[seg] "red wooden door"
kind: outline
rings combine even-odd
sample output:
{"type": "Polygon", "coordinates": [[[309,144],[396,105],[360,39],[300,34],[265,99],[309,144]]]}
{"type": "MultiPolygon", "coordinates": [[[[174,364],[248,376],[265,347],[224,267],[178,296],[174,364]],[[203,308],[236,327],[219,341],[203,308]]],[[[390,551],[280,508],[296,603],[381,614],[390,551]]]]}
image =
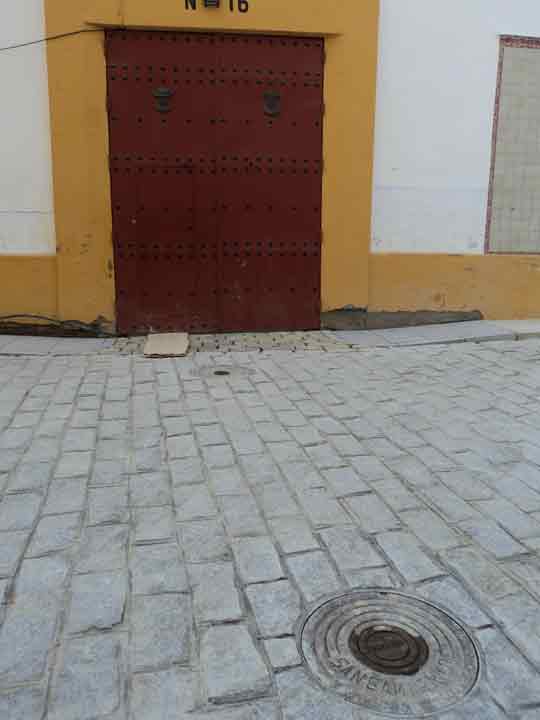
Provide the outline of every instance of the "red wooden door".
{"type": "Polygon", "coordinates": [[[320,326],[320,274],[323,72],[323,39],[238,35],[134,31],[106,31],[114,249],[115,253],[118,331],[122,332],[185,330],[190,332],[306,329],[320,326]]]}

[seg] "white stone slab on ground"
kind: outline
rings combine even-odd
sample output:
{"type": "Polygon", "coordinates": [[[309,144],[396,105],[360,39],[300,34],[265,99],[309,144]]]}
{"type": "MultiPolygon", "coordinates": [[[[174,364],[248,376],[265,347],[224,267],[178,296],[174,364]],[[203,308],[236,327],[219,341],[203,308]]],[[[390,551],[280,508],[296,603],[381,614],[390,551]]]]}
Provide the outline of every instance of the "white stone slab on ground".
{"type": "Polygon", "coordinates": [[[160,334],[152,334],[148,336],[144,349],[144,355],[147,357],[181,357],[187,354],[189,347],[189,333],[162,333],[160,334]]]}
{"type": "Polygon", "coordinates": [[[497,324],[514,333],[516,333],[518,339],[534,337],[540,336],[540,319],[526,319],[522,320],[511,320],[497,321],[497,324]]]}
{"type": "Polygon", "coordinates": [[[450,344],[462,342],[483,342],[495,340],[509,340],[540,335],[540,321],[536,320],[522,321],[494,321],[483,320],[472,321],[369,330],[335,332],[336,339],[353,345],[362,347],[395,346],[400,347],[436,344],[450,344]]]}

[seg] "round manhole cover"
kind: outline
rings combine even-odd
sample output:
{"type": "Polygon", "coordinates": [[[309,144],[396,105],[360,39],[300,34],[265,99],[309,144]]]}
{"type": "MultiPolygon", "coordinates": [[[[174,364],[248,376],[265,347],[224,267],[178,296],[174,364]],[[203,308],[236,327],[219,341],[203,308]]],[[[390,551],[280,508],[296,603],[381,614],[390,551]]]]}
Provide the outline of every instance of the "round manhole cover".
{"type": "Polygon", "coordinates": [[[249,376],[255,372],[252,369],[240,366],[224,365],[212,366],[201,367],[193,370],[193,374],[203,379],[210,380],[236,379],[249,376]]]}
{"type": "Polygon", "coordinates": [[[369,589],[350,592],[326,601],[308,614],[300,625],[299,633],[304,662],[317,682],[324,688],[341,695],[344,699],[378,713],[404,718],[427,717],[449,708],[463,699],[475,686],[479,673],[479,655],[474,642],[463,626],[441,609],[422,599],[395,591],[369,589]]]}

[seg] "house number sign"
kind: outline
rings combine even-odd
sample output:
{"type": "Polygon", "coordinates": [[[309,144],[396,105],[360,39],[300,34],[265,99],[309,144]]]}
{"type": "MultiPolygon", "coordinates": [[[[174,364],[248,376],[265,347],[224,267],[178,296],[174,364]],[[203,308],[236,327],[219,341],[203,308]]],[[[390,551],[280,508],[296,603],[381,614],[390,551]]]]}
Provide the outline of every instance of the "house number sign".
{"type": "Polygon", "coordinates": [[[199,5],[205,8],[218,8],[221,6],[228,6],[230,12],[234,12],[247,13],[250,8],[250,0],[185,0],[185,10],[197,10],[199,5]]]}

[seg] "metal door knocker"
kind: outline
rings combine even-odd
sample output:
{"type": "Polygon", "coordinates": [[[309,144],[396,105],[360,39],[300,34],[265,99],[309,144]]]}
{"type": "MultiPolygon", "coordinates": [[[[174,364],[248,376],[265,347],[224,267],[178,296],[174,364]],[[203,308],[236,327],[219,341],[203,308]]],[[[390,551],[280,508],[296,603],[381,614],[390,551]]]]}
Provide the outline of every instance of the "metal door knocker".
{"type": "Polygon", "coordinates": [[[271,117],[278,117],[281,113],[281,96],[279,92],[273,91],[269,91],[264,93],[264,110],[265,114],[271,117]]]}
{"type": "Polygon", "coordinates": [[[166,87],[158,87],[152,93],[155,99],[155,108],[158,112],[163,113],[170,112],[171,108],[170,103],[172,97],[174,93],[172,90],[166,87]]]}

